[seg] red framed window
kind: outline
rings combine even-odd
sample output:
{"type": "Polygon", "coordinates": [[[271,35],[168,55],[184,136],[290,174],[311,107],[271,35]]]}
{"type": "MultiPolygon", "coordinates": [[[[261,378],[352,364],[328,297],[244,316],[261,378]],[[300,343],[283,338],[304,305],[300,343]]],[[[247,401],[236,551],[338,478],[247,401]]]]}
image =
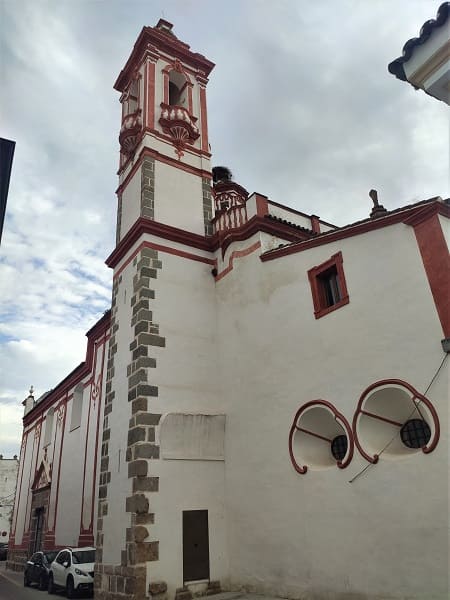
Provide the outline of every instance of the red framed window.
{"type": "Polygon", "coordinates": [[[343,260],[342,253],[338,252],[325,262],[309,270],[308,275],[311,287],[314,309],[315,318],[317,319],[349,303],[349,297],[347,289],[343,267],[343,260]]]}

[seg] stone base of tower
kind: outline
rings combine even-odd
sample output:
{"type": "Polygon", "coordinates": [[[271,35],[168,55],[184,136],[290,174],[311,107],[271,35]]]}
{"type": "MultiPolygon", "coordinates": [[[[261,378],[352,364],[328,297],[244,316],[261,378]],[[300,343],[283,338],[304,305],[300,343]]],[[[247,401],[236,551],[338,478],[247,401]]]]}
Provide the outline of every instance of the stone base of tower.
{"type": "Polygon", "coordinates": [[[146,568],[142,566],[96,565],[94,580],[94,593],[96,600],[143,600],[147,598],[146,581],[146,568]]]}
{"type": "Polygon", "coordinates": [[[8,558],[6,564],[6,568],[13,571],[20,572],[24,570],[25,564],[27,560],[27,549],[8,549],[8,558]]]}

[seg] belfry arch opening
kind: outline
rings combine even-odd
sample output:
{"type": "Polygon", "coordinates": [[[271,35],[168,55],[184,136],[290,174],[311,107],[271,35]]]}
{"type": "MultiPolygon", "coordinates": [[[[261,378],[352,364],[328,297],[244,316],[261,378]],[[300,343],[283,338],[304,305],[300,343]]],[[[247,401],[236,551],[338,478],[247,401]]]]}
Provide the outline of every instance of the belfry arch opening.
{"type": "Polygon", "coordinates": [[[187,94],[188,82],[183,74],[177,71],[173,70],[169,74],[169,100],[168,104],[172,106],[182,106],[187,108],[188,102],[187,94]]]}

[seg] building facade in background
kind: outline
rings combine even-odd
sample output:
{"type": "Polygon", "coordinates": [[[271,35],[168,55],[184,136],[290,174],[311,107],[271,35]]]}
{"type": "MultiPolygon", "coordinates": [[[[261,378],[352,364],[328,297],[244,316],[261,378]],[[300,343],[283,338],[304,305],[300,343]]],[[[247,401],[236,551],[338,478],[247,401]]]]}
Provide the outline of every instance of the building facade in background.
{"type": "Polygon", "coordinates": [[[420,31],[419,37],[410,39],[404,44],[402,56],[398,58],[389,64],[389,71],[399,79],[408,82],[416,89],[421,89],[430,95],[450,105],[450,2],[441,3],[435,19],[431,19],[425,22],[420,31]]]}
{"type": "Polygon", "coordinates": [[[450,334],[448,282],[450,204],[437,197],[387,212],[372,189],[373,207],[366,220],[340,227],[247,191],[233,180],[227,168],[211,168],[206,97],[208,77],[214,65],[175,36],[171,24],[161,18],[155,28],[144,27],[115,85],[122,104],[116,247],[106,261],[114,272],[111,310],[88,332],[87,360],[42,399],[27,398],[9,565],[18,569],[28,553],[43,548],[96,544],[95,595],[102,600],[144,599],[181,600],[225,590],[246,590],[288,597],[443,600],[448,597],[448,417],[447,356],[450,334]]]}
{"type": "Polygon", "coordinates": [[[19,463],[16,455],[11,459],[4,458],[3,455],[0,455],[0,543],[5,543],[9,542],[9,536],[13,511],[16,488],[16,482],[19,463]]]}

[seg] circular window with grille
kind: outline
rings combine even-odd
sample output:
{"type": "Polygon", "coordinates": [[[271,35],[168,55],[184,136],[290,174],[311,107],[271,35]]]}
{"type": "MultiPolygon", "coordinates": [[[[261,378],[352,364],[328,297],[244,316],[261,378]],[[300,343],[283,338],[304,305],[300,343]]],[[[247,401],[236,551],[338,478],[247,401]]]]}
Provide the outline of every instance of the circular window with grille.
{"type": "Polygon", "coordinates": [[[346,420],[335,408],[331,403],[323,400],[316,400],[307,403],[298,410],[294,418],[289,435],[289,449],[291,461],[296,471],[302,474],[306,473],[308,469],[319,470],[334,467],[344,468],[350,463],[353,453],[353,441],[350,426],[346,420]]]}
{"type": "Polygon", "coordinates": [[[420,451],[426,454],[432,452],[438,443],[440,432],[439,420],[435,409],[430,401],[409,384],[400,380],[391,379],[378,382],[373,384],[367,388],[360,398],[353,420],[353,433],[356,445],[361,454],[370,462],[377,463],[381,454],[387,459],[405,458],[420,451]]]}

